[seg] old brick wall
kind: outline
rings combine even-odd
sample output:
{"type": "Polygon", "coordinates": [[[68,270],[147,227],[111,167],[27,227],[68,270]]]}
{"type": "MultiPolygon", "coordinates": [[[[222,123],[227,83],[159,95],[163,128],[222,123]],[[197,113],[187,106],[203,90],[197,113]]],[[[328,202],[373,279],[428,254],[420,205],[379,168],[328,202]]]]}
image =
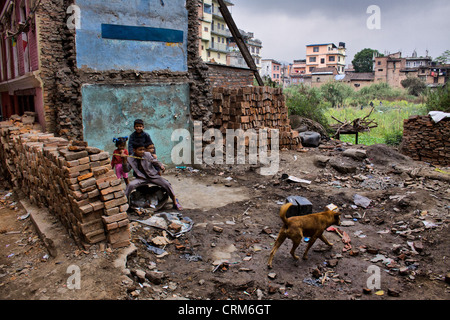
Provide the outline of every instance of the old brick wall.
{"type": "MultiPolygon", "coordinates": [[[[43,97],[45,124],[45,130],[49,132],[56,132],[58,123],[57,110],[57,106],[55,102],[58,98],[58,91],[56,74],[65,64],[64,58],[65,54],[62,42],[62,35],[65,28],[66,8],[63,4],[63,1],[55,0],[41,0],[40,4],[36,12],[37,35],[39,55],[39,63],[40,75],[42,82],[44,92],[43,97]]],[[[31,63],[36,64],[36,62],[31,63]]]]}
{"type": "Polygon", "coordinates": [[[415,160],[428,162],[435,165],[447,166],[450,165],[450,119],[444,119],[438,123],[434,123],[430,116],[413,116],[404,121],[404,129],[402,145],[400,149],[402,153],[409,156],[415,160]]]}
{"type": "Polygon", "coordinates": [[[208,63],[211,84],[214,88],[217,87],[229,87],[227,88],[236,87],[244,87],[253,85],[254,77],[253,71],[247,69],[208,63]]]}
{"type": "Polygon", "coordinates": [[[9,122],[0,122],[0,173],[11,181],[14,188],[22,191],[36,205],[47,208],[51,214],[59,218],[70,234],[79,245],[87,248],[93,244],[101,242],[108,242],[112,248],[128,246],[130,242],[129,220],[127,216],[128,202],[123,190],[122,182],[116,176],[110,165],[110,154],[95,148],[91,148],[82,142],[70,142],[64,138],[57,137],[53,134],[40,132],[20,123],[15,124],[9,122]]]}

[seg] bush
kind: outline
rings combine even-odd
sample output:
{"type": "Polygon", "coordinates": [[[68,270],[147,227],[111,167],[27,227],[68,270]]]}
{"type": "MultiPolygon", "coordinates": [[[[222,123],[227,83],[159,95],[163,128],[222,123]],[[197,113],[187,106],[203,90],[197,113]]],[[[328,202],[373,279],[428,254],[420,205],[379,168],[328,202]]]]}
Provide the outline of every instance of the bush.
{"type": "Polygon", "coordinates": [[[429,89],[426,96],[426,106],[429,111],[437,111],[450,112],[450,85],[448,84],[441,88],[429,89]]]}
{"type": "Polygon", "coordinates": [[[409,94],[413,95],[414,96],[418,96],[423,93],[426,89],[426,85],[423,81],[418,78],[408,78],[406,79],[401,81],[401,85],[406,89],[408,90],[409,94]]]}
{"type": "Polygon", "coordinates": [[[385,133],[384,140],[385,138],[385,143],[390,146],[398,146],[401,144],[403,137],[403,132],[400,130],[396,130],[391,132],[385,133]]]}
{"type": "Polygon", "coordinates": [[[330,103],[333,108],[344,104],[344,100],[352,96],[353,92],[352,88],[346,84],[339,82],[334,81],[330,81],[320,87],[320,91],[323,97],[330,103]]]}
{"type": "Polygon", "coordinates": [[[292,86],[284,90],[286,98],[286,103],[288,107],[290,115],[296,115],[316,121],[325,128],[329,127],[327,119],[325,115],[326,110],[329,108],[329,104],[323,101],[322,95],[319,89],[309,87],[302,84],[297,86],[292,86]]]}

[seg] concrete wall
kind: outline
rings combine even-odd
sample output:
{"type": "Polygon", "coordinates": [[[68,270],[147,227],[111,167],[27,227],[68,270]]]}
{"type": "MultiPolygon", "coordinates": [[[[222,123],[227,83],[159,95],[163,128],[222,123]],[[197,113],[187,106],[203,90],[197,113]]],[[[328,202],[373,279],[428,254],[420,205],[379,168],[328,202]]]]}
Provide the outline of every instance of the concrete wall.
{"type": "Polygon", "coordinates": [[[101,71],[115,69],[147,71],[162,70],[168,69],[172,71],[187,71],[187,47],[188,15],[185,4],[186,0],[174,0],[168,1],[150,0],[105,1],[77,0],[76,5],[80,7],[81,19],[81,27],[76,34],[77,56],[77,68],[89,68],[101,71]]]}

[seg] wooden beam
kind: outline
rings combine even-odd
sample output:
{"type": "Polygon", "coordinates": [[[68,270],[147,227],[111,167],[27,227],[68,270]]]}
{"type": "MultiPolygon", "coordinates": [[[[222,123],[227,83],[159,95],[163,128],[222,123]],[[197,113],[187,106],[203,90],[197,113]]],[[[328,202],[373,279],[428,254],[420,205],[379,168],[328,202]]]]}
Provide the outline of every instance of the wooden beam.
{"type": "Polygon", "coordinates": [[[255,62],[252,57],[237,26],[228,9],[228,8],[223,0],[218,0],[219,5],[219,9],[223,17],[226,22],[229,29],[235,40],[242,55],[248,66],[254,73],[256,79],[260,87],[264,85],[263,81],[257,69],[255,62]]]}

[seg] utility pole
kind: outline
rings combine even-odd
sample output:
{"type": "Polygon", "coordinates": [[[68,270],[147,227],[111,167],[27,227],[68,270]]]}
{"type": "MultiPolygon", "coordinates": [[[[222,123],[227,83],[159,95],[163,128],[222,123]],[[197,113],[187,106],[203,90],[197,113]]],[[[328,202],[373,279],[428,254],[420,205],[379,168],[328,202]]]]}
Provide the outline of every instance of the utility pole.
{"type": "Polygon", "coordinates": [[[257,69],[255,62],[248,49],[241,34],[234,21],[228,9],[228,8],[223,0],[218,0],[220,10],[223,17],[235,40],[242,55],[248,66],[254,73],[254,75],[260,87],[264,85],[263,81],[257,69]]]}

